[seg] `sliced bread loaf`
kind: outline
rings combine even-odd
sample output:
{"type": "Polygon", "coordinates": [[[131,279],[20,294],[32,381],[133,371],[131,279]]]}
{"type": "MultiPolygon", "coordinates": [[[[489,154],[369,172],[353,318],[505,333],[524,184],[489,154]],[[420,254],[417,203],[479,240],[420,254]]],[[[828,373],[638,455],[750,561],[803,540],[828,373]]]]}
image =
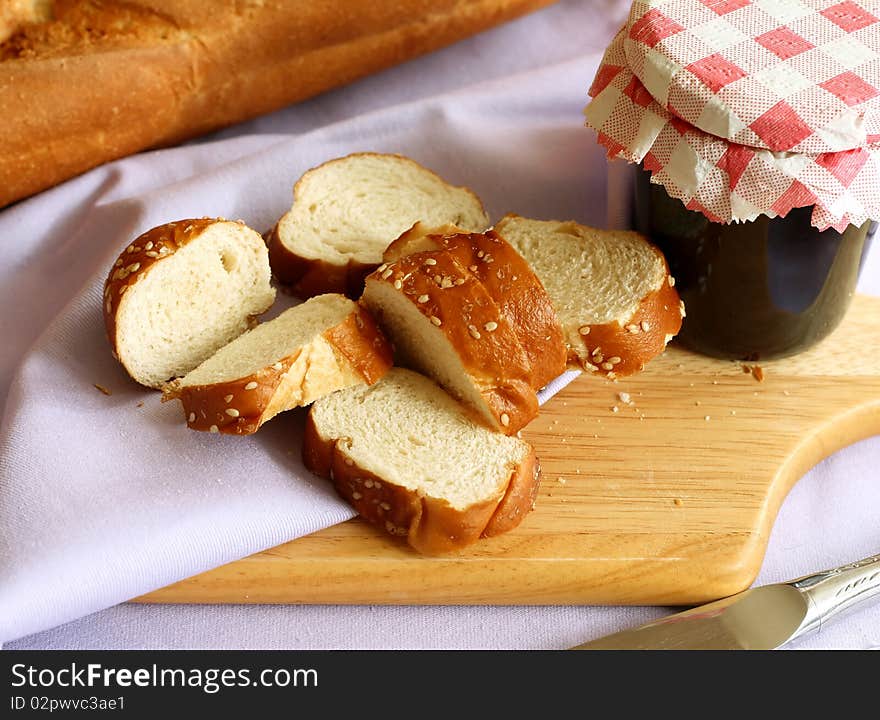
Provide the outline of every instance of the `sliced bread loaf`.
{"type": "Polygon", "coordinates": [[[516,527],[533,506],[539,483],[540,470],[532,447],[522,440],[495,433],[473,422],[460,404],[427,378],[402,368],[394,368],[372,387],[360,385],[320,398],[309,411],[303,446],[304,464],[315,473],[333,481],[338,492],[367,520],[395,535],[405,536],[411,546],[423,553],[441,553],[465,546],[482,537],[497,535],[516,527]]]}
{"type": "Polygon", "coordinates": [[[171,379],[184,375],[251,326],[256,316],[266,311],[275,299],[266,247],[260,235],[240,222],[203,218],[176,221],[154,228],[135,239],[116,260],[104,285],[103,310],[106,331],[113,353],[134,380],[149,387],[158,388],[171,379]]]}
{"type": "Polygon", "coordinates": [[[678,333],[685,312],[663,254],[643,236],[633,232],[598,230],[572,222],[542,221],[507,215],[494,229],[523,256],[538,276],[549,294],[562,325],[571,363],[612,378],[639,372],[649,360],[663,352],[668,342],[678,333]]]}
{"type": "Polygon", "coordinates": [[[482,283],[514,330],[529,360],[534,388],[539,389],[561,374],[566,368],[567,354],[562,328],[550,298],[539,279],[519,253],[496,232],[491,230],[484,233],[468,233],[454,226],[448,225],[432,229],[421,223],[417,223],[387,247],[383,257],[386,262],[392,262],[402,256],[416,252],[444,249],[482,283]]]}
{"type": "Polygon", "coordinates": [[[268,242],[272,268],[277,279],[301,298],[327,292],[344,293],[355,299],[360,296],[365,276],[382,262],[382,253],[389,243],[419,220],[435,225],[451,222],[469,230],[484,230],[490,222],[478,197],[469,189],[452,185],[411,159],[396,154],[358,153],[327,162],[305,173],[294,186],[294,204],[269,233],[268,242]]]}
{"type": "Polygon", "coordinates": [[[490,427],[506,434],[515,433],[538,415],[538,406],[529,359],[510,324],[480,281],[445,250],[409,254],[390,264],[384,264],[368,277],[361,302],[369,309],[394,345],[397,363],[418,370],[432,378],[475,411],[476,417],[490,427]]]}
{"type": "Polygon", "coordinates": [[[315,297],[282,313],[276,318],[261,324],[232,341],[184,377],[166,385],[163,400],[180,399],[189,428],[197,430],[243,435],[254,433],[263,424],[280,412],[308,404],[320,397],[351,385],[376,382],[391,367],[392,349],[367,312],[356,303],[336,293],[315,297]]]}

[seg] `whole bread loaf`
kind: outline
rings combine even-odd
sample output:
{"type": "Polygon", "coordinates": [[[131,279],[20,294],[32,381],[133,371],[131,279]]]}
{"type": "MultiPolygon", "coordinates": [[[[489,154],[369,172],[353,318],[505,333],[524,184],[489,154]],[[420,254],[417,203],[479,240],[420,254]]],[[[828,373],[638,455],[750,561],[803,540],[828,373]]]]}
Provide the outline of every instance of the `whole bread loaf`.
{"type": "Polygon", "coordinates": [[[0,208],[103,163],[148,148],[167,145],[274,110],[444,46],[522,14],[550,4],[553,0],[397,0],[388,3],[359,0],[138,0],[16,0],[0,4],[0,116],[4,121],[0,140],[0,208]]]}

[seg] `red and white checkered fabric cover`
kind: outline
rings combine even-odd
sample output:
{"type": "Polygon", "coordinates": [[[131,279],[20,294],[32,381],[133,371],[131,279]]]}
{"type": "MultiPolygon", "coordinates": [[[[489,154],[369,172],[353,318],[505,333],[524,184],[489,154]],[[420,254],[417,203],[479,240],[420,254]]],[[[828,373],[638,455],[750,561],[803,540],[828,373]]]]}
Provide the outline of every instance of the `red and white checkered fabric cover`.
{"type": "Polygon", "coordinates": [[[611,155],[642,163],[671,195],[717,222],[752,220],[760,214],[784,216],[791,208],[814,205],[813,224],[821,230],[880,218],[880,0],[635,0],[629,20],[608,49],[590,91],[592,99],[585,112],[588,125],[594,128],[611,155]]]}

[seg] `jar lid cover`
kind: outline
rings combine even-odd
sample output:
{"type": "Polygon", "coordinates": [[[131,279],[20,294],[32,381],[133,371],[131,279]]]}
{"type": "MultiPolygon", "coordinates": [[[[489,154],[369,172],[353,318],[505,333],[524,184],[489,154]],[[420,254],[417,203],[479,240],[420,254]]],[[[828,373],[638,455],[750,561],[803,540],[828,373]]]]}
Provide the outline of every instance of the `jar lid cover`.
{"type": "Polygon", "coordinates": [[[840,229],[880,216],[880,1],[863,0],[635,0],[628,21],[607,50],[590,91],[592,100],[585,111],[588,125],[594,128],[611,155],[642,163],[671,194],[717,222],[751,220],[761,214],[784,215],[794,207],[814,205],[813,224],[822,230],[830,226],[840,229]]]}

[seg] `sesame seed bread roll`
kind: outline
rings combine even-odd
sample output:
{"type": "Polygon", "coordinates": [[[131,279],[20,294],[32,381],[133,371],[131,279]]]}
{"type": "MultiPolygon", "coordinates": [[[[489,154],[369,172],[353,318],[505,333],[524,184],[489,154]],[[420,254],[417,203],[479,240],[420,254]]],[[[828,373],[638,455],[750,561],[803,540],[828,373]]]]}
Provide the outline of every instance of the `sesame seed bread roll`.
{"type": "Polygon", "coordinates": [[[395,347],[397,364],[417,370],[430,377],[473,410],[477,419],[493,429],[506,434],[516,433],[538,414],[538,404],[529,360],[513,329],[483,285],[446,251],[433,251],[407,255],[392,263],[382,265],[368,277],[361,301],[371,312],[395,347]]]}
{"type": "Polygon", "coordinates": [[[406,254],[435,249],[444,249],[471,272],[484,286],[514,330],[531,364],[533,386],[537,391],[566,370],[567,352],[561,325],[550,298],[539,279],[519,253],[496,232],[492,230],[482,233],[468,233],[452,225],[429,229],[422,223],[417,223],[387,247],[383,257],[386,262],[391,262],[406,254]]]}
{"type": "Polygon", "coordinates": [[[480,539],[513,530],[533,507],[541,473],[533,448],[522,440],[495,433],[475,423],[461,405],[429,379],[403,368],[394,368],[372,387],[356,386],[315,401],[309,412],[303,443],[303,461],[310,470],[334,483],[335,488],[365,520],[403,538],[420,553],[437,554],[462,548],[480,539]]]}
{"type": "Polygon", "coordinates": [[[114,355],[134,380],[148,387],[159,388],[168,381],[186,374],[222,347],[253,325],[254,319],[273,304],[275,297],[266,247],[260,235],[240,222],[203,218],[180,220],[151,229],[134,240],[116,260],[105,283],[102,302],[106,333],[114,355]]]}
{"type": "Polygon", "coordinates": [[[190,429],[236,435],[252,434],[278,413],[308,404],[325,395],[353,385],[374,383],[391,368],[392,350],[366,310],[338,293],[315,297],[244,333],[185,376],[165,386],[163,401],[180,399],[190,429]]]}
{"type": "Polygon", "coordinates": [[[663,254],[643,236],[634,232],[598,230],[572,222],[542,221],[507,215],[494,227],[526,260],[541,280],[551,299],[562,324],[571,364],[612,379],[640,372],[647,362],[664,351],[667,344],[679,331],[685,311],[663,254]]]}
{"type": "Polygon", "coordinates": [[[303,298],[326,292],[339,292],[357,300],[363,290],[364,278],[382,262],[382,254],[387,245],[419,219],[433,226],[451,221],[469,230],[483,230],[490,222],[479,198],[469,189],[451,185],[434,173],[409,158],[394,154],[357,153],[329,161],[305,173],[294,186],[294,204],[269,233],[268,240],[271,265],[276,278],[295,294],[303,298]]]}

